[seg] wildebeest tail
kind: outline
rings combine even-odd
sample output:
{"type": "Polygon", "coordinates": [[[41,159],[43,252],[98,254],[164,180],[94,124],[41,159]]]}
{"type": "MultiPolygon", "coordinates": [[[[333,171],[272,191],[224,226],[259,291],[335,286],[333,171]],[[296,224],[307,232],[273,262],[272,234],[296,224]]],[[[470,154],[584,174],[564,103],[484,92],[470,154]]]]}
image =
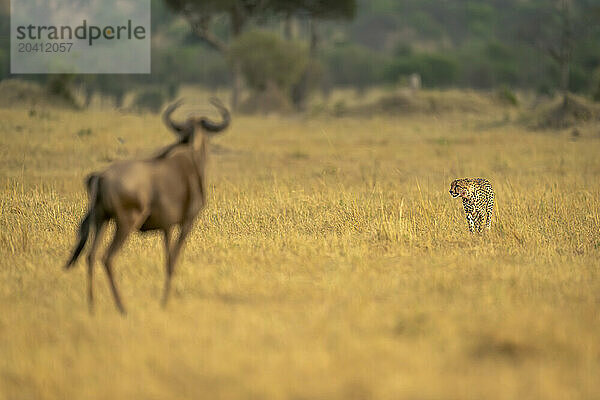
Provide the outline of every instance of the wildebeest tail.
{"type": "Polygon", "coordinates": [[[80,255],[86,243],[89,236],[90,227],[91,227],[95,211],[95,207],[98,195],[98,188],[100,177],[96,174],[92,174],[86,178],[86,185],[88,189],[89,197],[89,207],[80,224],[78,232],[78,242],[68,262],[66,263],[65,268],[67,269],[72,267],[80,255]]]}

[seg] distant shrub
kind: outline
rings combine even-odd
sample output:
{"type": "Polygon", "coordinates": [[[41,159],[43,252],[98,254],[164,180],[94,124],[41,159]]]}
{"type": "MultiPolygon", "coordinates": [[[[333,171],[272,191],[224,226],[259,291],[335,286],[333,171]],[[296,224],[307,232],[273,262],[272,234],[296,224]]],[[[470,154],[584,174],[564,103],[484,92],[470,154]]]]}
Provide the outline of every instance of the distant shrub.
{"type": "Polygon", "coordinates": [[[308,95],[320,87],[322,88],[326,77],[323,64],[318,60],[311,60],[307,65],[298,82],[293,85],[291,92],[291,99],[296,108],[301,109],[305,108],[308,95]]]}
{"type": "Polygon", "coordinates": [[[582,97],[570,94],[565,98],[559,99],[543,108],[533,117],[534,121],[533,128],[544,129],[563,129],[573,127],[579,124],[599,119],[600,115],[600,108],[582,97]]]}
{"type": "Polygon", "coordinates": [[[159,112],[167,99],[167,97],[163,90],[155,88],[151,88],[149,89],[145,89],[136,94],[133,103],[131,107],[139,111],[149,111],[155,113],[159,112]]]}
{"type": "Polygon", "coordinates": [[[65,74],[54,74],[49,77],[46,84],[48,93],[52,96],[56,96],[61,98],[66,101],[66,102],[75,106],[76,102],[72,92],[72,88],[71,85],[73,81],[73,75],[65,74]]]}
{"type": "Polygon", "coordinates": [[[413,73],[421,74],[423,85],[431,87],[448,86],[456,83],[459,70],[459,65],[457,61],[448,56],[436,53],[430,54],[414,54],[396,58],[387,68],[386,75],[389,81],[396,82],[403,76],[407,76],[413,73]]]}
{"type": "Polygon", "coordinates": [[[64,107],[74,109],[78,108],[72,99],[67,99],[63,96],[52,94],[47,86],[41,86],[39,83],[27,80],[15,79],[5,79],[0,82],[0,107],[28,106],[34,109],[33,115],[31,112],[30,117],[39,116],[37,117],[46,118],[49,116],[45,113],[38,114],[35,109],[39,106],[64,107]]]}
{"type": "Polygon", "coordinates": [[[364,89],[369,86],[380,82],[383,76],[388,59],[380,54],[362,46],[356,45],[341,45],[328,50],[322,53],[323,63],[327,69],[334,85],[349,86],[354,86],[360,89],[364,89]]]}
{"type": "Polygon", "coordinates": [[[243,113],[257,114],[284,113],[290,112],[292,109],[290,98],[283,93],[278,87],[273,84],[268,84],[267,89],[260,91],[255,91],[239,105],[239,111],[243,113]]]}
{"type": "Polygon", "coordinates": [[[230,54],[230,62],[239,62],[247,84],[255,91],[266,91],[270,84],[274,84],[281,92],[288,93],[291,87],[300,80],[308,62],[308,52],[305,46],[295,42],[285,41],[275,34],[257,30],[244,33],[231,45],[230,54]]]}
{"type": "Polygon", "coordinates": [[[519,102],[517,97],[515,93],[507,86],[504,85],[502,86],[496,90],[495,95],[496,97],[500,102],[514,106],[518,106],[519,102]]]}
{"type": "Polygon", "coordinates": [[[461,61],[460,84],[469,87],[485,89],[493,88],[502,85],[514,86],[520,84],[522,73],[518,62],[517,51],[502,43],[495,40],[485,42],[477,42],[464,46],[459,52],[458,57],[461,61]]]}

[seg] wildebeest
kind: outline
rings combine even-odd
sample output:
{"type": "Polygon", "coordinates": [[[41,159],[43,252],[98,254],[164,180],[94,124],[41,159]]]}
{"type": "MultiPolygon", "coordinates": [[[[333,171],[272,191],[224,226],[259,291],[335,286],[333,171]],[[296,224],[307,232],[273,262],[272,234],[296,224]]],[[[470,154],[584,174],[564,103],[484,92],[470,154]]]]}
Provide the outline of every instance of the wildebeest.
{"type": "Polygon", "coordinates": [[[207,155],[207,138],[226,129],[231,121],[229,111],[217,100],[213,98],[212,103],[220,112],[222,120],[219,124],[204,118],[191,117],[181,123],[172,120],[171,115],[182,101],[170,105],[163,114],[163,121],[179,137],[175,143],[162,149],[156,156],[143,160],[117,161],[101,172],[89,174],[87,184],[89,201],[88,209],[79,226],[78,242],[65,268],[71,268],[81,253],[92,230],[93,240],[87,257],[88,267],[88,296],[90,311],[93,311],[93,270],[96,251],[108,222],[114,219],[116,226],[115,234],[103,257],[103,263],[109,280],[116,305],[122,314],[125,310],[113,277],[113,258],[131,232],[157,230],[163,233],[166,252],[166,279],[161,304],[166,305],[169,296],[171,279],[178,256],[198,214],[206,204],[205,166],[207,155]],[[171,243],[172,232],[175,226],[179,227],[178,237],[171,243]]]}

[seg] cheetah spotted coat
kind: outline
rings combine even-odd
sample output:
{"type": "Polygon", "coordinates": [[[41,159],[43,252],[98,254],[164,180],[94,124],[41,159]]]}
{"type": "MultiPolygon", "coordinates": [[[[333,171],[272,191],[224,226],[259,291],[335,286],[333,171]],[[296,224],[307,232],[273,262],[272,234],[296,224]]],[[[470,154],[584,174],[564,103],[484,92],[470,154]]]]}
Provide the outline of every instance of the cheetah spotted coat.
{"type": "Polygon", "coordinates": [[[490,229],[493,214],[494,204],[494,192],[491,184],[487,179],[479,178],[464,178],[455,180],[451,183],[450,194],[454,197],[461,197],[470,232],[481,232],[483,228],[490,229]]]}

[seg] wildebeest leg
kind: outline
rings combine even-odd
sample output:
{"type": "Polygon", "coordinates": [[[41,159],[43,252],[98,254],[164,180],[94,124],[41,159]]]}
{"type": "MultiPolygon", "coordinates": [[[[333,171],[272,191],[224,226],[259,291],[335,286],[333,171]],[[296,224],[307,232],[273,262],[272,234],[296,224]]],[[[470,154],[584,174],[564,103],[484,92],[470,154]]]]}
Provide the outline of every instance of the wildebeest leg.
{"type": "Polygon", "coordinates": [[[122,214],[116,218],[116,229],[114,237],[109,247],[104,256],[104,265],[108,277],[115,302],[117,307],[122,314],[126,313],[115,283],[112,271],[112,260],[117,251],[121,248],[130,232],[140,227],[148,216],[148,212],[130,211],[128,216],[122,214]]]}
{"type": "Polygon", "coordinates": [[[182,223],[179,235],[173,247],[170,252],[167,250],[169,254],[167,260],[167,269],[166,278],[162,302],[164,308],[167,304],[170,290],[172,275],[173,275],[176,262],[186,238],[190,231],[193,225],[193,220],[182,223]]]}
{"type": "Polygon", "coordinates": [[[164,285],[162,302],[163,306],[166,305],[167,298],[170,288],[170,278],[172,274],[173,268],[171,253],[172,253],[171,238],[172,228],[170,227],[163,230],[163,236],[165,245],[166,271],[165,285],[164,285]]]}
{"type": "Polygon", "coordinates": [[[100,243],[104,230],[106,221],[96,219],[94,226],[95,229],[94,236],[91,247],[89,251],[87,259],[88,265],[88,305],[90,313],[93,313],[94,304],[93,291],[93,272],[95,260],[95,257],[98,245],[100,243]]]}

